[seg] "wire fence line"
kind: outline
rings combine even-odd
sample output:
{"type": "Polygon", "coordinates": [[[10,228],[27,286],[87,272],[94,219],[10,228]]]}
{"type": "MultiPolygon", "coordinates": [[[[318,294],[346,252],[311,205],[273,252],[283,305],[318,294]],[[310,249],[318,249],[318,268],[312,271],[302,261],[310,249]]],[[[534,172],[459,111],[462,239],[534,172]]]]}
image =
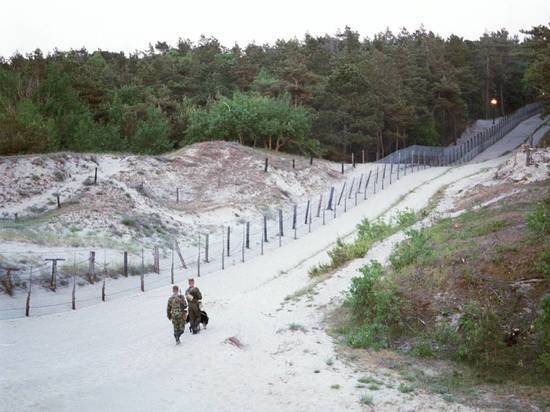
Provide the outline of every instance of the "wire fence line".
{"type": "MultiPolygon", "coordinates": [[[[48,295],[47,299],[40,295],[34,303],[32,292],[32,278],[48,273],[54,278],[57,274],[55,265],[50,261],[22,268],[29,278],[25,302],[0,306],[0,318],[5,319],[47,314],[76,309],[121,297],[133,295],[137,292],[181,281],[190,276],[202,276],[246,261],[288,244],[334,221],[343,214],[369,199],[375,194],[384,190],[403,177],[429,167],[457,165],[468,161],[497,141],[522,121],[539,111],[542,105],[534,104],[521,109],[460,145],[441,148],[422,146],[411,146],[393,153],[364,169],[360,175],[358,170],[339,185],[333,186],[304,203],[282,208],[273,206],[270,213],[264,214],[255,221],[245,220],[222,227],[217,233],[198,233],[195,247],[181,251],[177,243],[168,251],[164,250],[162,260],[158,246],[146,253],[144,247],[139,254],[124,251],[116,253],[104,251],[103,264],[94,251],[70,249],[51,249],[52,255],[65,257],[63,268],[70,276],[61,279],[63,285],[73,287],[70,297],[64,293],[48,295]],[[120,278],[115,282],[107,275],[114,271],[120,278]],[[87,280],[76,277],[83,274],[87,280]]],[[[4,287],[12,280],[3,278],[4,287]]],[[[354,163],[346,169],[355,168],[354,163]]]]}

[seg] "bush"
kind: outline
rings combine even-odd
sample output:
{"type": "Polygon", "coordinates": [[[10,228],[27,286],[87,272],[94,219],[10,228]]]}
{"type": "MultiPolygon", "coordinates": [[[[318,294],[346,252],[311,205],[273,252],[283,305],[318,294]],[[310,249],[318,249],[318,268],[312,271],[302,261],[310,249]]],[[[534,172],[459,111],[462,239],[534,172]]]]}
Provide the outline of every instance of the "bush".
{"type": "Polygon", "coordinates": [[[427,231],[409,230],[407,233],[408,238],[396,246],[390,258],[390,262],[394,270],[398,271],[407,266],[424,260],[431,256],[432,251],[428,243],[429,237],[427,231]]]}
{"type": "Polygon", "coordinates": [[[539,236],[550,235],[550,196],[541,202],[538,202],[533,212],[529,213],[526,218],[527,223],[527,227],[534,235],[539,236]]]}
{"type": "Polygon", "coordinates": [[[545,278],[550,279],[550,251],[542,250],[544,251],[539,252],[536,257],[535,260],[535,270],[543,275],[545,278]]]}
{"type": "Polygon", "coordinates": [[[499,352],[504,346],[504,342],[501,330],[499,326],[496,314],[489,310],[483,308],[476,302],[470,302],[464,306],[464,312],[459,322],[459,329],[461,337],[460,342],[456,356],[459,360],[483,366],[490,366],[499,364],[499,352]]]}
{"type": "Polygon", "coordinates": [[[537,339],[537,344],[539,351],[539,355],[537,359],[537,363],[541,372],[550,377],[550,294],[546,294],[541,301],[539,313],[536,320],[535,319],[534,328],[537,339]]]}
{"type": "Polygon", "coordinates": [[[347,338],[349,344],[354,347],[371,347],[376,349],[389,346],[392,334],[401,326],[400,313],[400,302],[395,285],[383,277],[383,269],[380,263],[373,261],[360,269],[362,276],[353,278],[351,287],[345,303],[350,308],[353,319],[357,326],[351,329],[347,338]]]}

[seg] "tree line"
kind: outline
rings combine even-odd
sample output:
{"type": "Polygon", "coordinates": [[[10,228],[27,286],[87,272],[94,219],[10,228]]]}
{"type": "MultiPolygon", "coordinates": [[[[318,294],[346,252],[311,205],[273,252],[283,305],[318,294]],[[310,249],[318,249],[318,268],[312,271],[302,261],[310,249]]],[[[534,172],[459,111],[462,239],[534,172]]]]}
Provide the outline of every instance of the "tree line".
{"type": "Polygon", "coordinates": [[[273,44],[223,47],[217,39],[203,36],[197,43],[181,38],[175,46],[160,41],[143,51],[132,53],[81,50],[55,51],[45,55],[40,51],[0,59],[0,155],[67,150],[75,151],[112,152],[121,151],[145,154],[158,154],[198,141],[222,139],[257,147],[321,156],[336,160],[346,158],[351,151],[365,150],[370,159],[379,158],[399,148],[413,144],[450,145],[472,120],[505,114],[549,93],[550,53],[550,27],[540,26],[527,31],[523,41],[503,30],[485,34],[474,42],[454,35],[444,38],[422,28],[413,32],[404,29],[397,33],[387,31],[365,39],[349,27],[333,36],[306,36],[302,39],[279,40],[273,44]],[[493,97],[499,102],[495,107],[489,104],[493,97]]]}

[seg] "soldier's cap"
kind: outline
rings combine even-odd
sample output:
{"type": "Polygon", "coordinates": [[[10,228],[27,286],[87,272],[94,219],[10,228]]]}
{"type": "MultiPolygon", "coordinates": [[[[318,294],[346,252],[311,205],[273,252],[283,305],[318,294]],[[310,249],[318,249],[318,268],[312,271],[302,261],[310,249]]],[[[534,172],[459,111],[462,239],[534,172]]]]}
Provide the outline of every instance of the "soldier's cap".
{"type": "Polygon", "coordinates": [[[174,291],[178,291],[179,289],[180,288],[176,285],[173,285],[172,290],[174,291]]]}
{"type": "Polygon", "coordinates": [[[189,278],[188,280],[189,282],[193,281],[194,283],[194,278],[189,278]]]}

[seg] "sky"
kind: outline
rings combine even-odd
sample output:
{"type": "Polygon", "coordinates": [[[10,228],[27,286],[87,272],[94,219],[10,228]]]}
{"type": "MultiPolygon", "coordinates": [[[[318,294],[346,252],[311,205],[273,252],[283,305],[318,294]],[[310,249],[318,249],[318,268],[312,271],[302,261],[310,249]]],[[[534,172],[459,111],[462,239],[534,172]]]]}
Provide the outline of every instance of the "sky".
{"type": "Polygon", "coordinates": [[[544,0],[382,0],[374,1],[330,0],[255,0],[208,1],[160,0],[2,0],[0,19],[0,56],[9,57],[15,52],[26,53],[39,48],[44,52],[73,49],[103,50],[131,52],[144,49],[160,40],[175,46],[179,37],[197,41],[202,34],[216,37],[224,46],[271,43],[278,39],[303,38],[305,32],[314,35],[334,34],[348,26],[357,31],[365,38],[388,28],[397,32],[402,26],[413,32],[423,24],[425,28],[445,37],[453,33],[468,39],[476,39],[485,32],[505,28],[513,34],[531,26],[550,23],[550,0],[544,0]]]}

